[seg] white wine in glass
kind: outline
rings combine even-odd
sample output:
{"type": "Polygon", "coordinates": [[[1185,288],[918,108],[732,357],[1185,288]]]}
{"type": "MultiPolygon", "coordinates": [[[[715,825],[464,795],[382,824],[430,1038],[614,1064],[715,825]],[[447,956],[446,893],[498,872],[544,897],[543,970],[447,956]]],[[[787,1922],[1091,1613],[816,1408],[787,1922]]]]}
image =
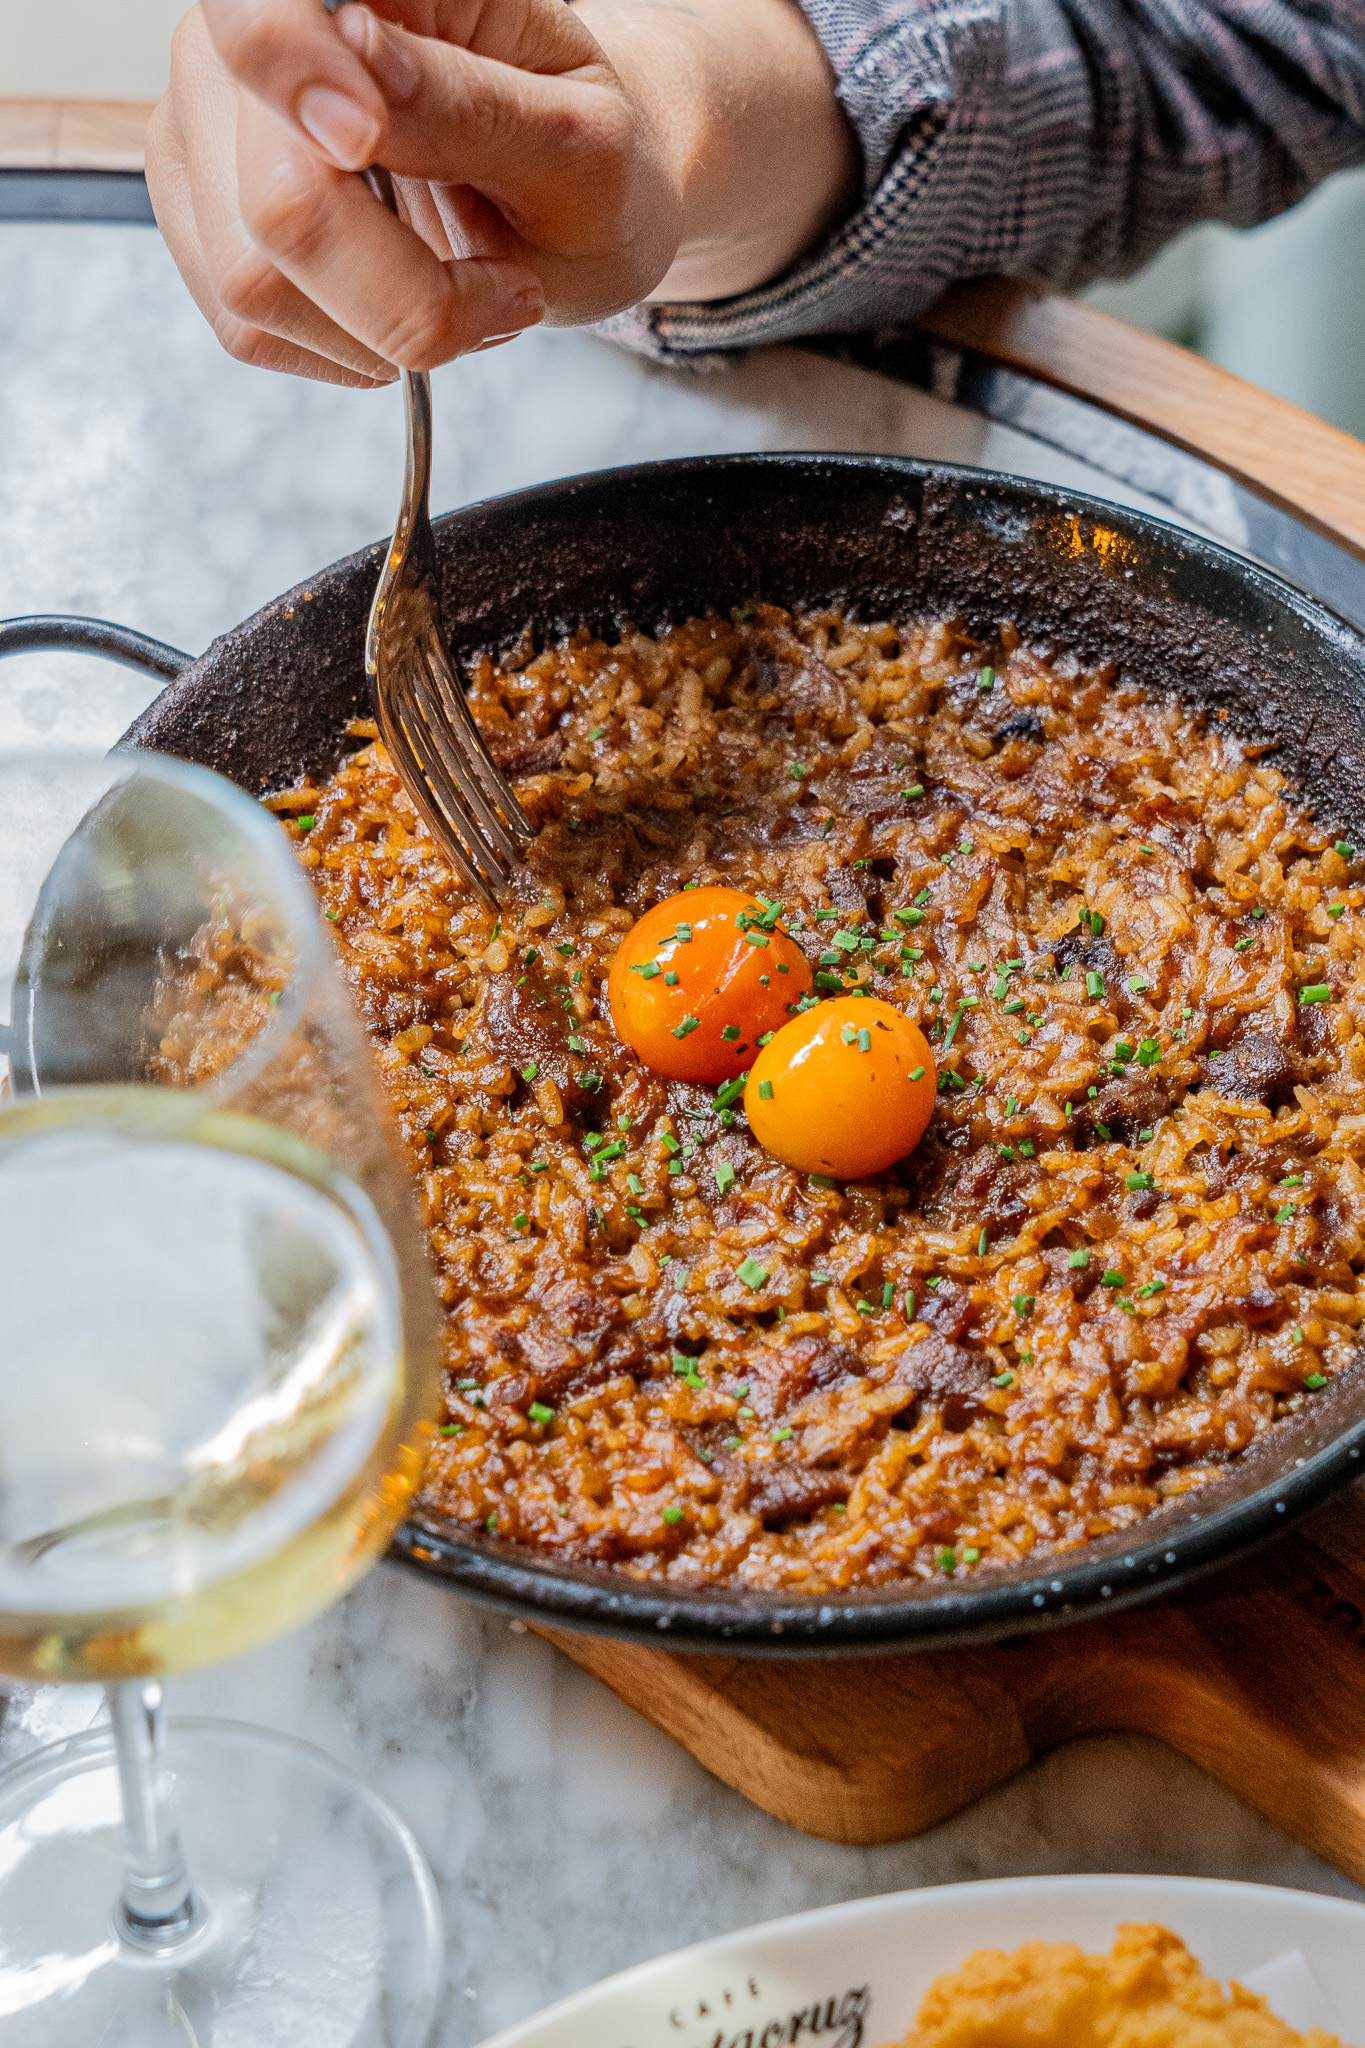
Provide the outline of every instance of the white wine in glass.
{"type": "Polygon", "coordinates": [[[0,2037],[19,2048],[326,2043],[329,2048],[416,2048],[429,2029],[440,1962],[439,1919],[429,1872],[399,1818],[316,1750],[231,1723],[176,1724],[168,1759],[160,1680],[262,1643],[331,1604],[380,1556],[419,1479],[436,1403],[434,1309],[404,1168],[307,886],[274,819],[217,776],[156,758],[59,756],[0,768],[0,985],[9,980],[8,1089],[0,1113],[0,1670],[31,1681],[97,1681],[108,1687],[111,1727],[54,1747],[0,1778],[0,1951],[0,2037]]]}

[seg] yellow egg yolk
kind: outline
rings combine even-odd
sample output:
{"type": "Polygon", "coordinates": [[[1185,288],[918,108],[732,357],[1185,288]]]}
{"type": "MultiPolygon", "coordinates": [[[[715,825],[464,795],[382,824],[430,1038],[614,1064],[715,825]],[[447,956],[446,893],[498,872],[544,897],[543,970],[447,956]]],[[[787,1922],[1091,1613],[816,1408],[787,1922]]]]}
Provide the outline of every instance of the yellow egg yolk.
{"type": "Polygon", "coordinates": [[[793,1008],[812,987],[812,973],[803,951],[778,922],[778,907],[755,895],[724,887],[700,887],[675,894],[652,908],[625,934],[610,971],[607,996],[616,1033],[651,1069],[671,1079],[713,1085],[738,1076],[752,1063],[760,1038],[787,1025],[793,1008]]]}
{"type": "Polygon", "coordinates": [[[847,1180],[878,1174],[905,1156],[920,1140],[933,1112],[937,1082],[932,1052],[916,1023],[880,999],[848,997],[826,1001],[787,1023],[755,1057],[745,1090],[744,1107],[753,1136],[769,1152],[801,1171],[847,1180]]]}

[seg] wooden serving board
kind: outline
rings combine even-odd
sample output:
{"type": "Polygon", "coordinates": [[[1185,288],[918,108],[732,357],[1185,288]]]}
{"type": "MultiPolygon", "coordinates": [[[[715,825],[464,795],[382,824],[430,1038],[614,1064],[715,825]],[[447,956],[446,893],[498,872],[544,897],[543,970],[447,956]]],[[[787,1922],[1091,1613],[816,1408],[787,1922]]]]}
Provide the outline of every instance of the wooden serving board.
{"type": "Polygon", "coordinates": [[[1365,1884],[1365,1488],[1365,1481],[1253,1556],[1176,1595],[1115,1615],[995,1645],[960,1650],[830,1661],[779,1661],[674,1654],[575,1633],[542,1630],[549,1640],[755,1804],[808,1835],[858,1845],[904,1840],[939,1822],[1067,1740],[1099,1731],[1155,1735],[1187,1755],[1345,1875],[1365,1884]]]}

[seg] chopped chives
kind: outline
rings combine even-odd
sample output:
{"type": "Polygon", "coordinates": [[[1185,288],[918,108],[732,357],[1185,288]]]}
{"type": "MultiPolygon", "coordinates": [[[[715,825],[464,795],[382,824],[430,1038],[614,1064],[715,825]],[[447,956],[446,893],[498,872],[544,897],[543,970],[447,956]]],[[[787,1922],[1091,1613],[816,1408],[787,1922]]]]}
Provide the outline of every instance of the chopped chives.
{"type": "Polygon", "coordinates": [[[1013,1385],[1015,1376],[1012,1372],[1006,1371],[997,1376],[992,1377],[990,1383],[994,1386],[1000,1388],[1007,1388],[1013,1385]]]}
{"type": "Polygon", "coordinates": [[[893,1285],[889,1281],[884,1284],[882,1296],[882,1305],[884,1309],[889,1309],[892,1305],[894,1297],[893,1285]]]}
{"type": "Polygon", "coordinates": [[[1106,1269],[1101,1277],[1101,1284],[1107,1288],[1124,1287],[1127,1283],[1124,1274],[1116,1269],[1106,1269]]]}
{"type": "Polygon", "coordinates": [[[1311,1004],[1326,1002],[1330,1001],[1331,992],[1328,984],[1316,984],[1302,988],[1299,992],[1301,1002],[1311,1004]]]}
{"type": "Polygon", "coordinates": [[[1069,1266],[1073,1269],[1082,1270],[1088,1267],[1090,1256],[1089,1250],[1082,1247],[1072,1251],[1069,1258],[1069,1266]]]}
{"type": "Polygon", "coordinates": [[[675,1505],[669,1505],[662,1510],[662,1518],[667,1525],[675,1526],[683,1521],[683,1510],[675,1505]]]}
{"type": "Polygon", "coordinates": [[[1093,1000],[1102,996],[1105,991],[1103,976],[1099,972],[1091,970],[1086,973],[1086,985],[1088,997],[1093,1000]]]}
{"type": "Polygon", "coordinates": [[[1335,842],[1334,851],[1343,858],[1348,860],[1354,857],[1355,847],[1348,841],[1343,839],[1335,842]]]}
{"type": "Polygon", "coordinates": [[[538,1401],[533,1401],[527,1411],[528,1419],[535,1424],[543,1426],[553,1421],[554,1409],[538,1401]]]}
{"type": "Polygon", "coordinates": [[[1318,1371],[1305,1376],[1303,1383],[1306,1388],[1313,1391],[1321,1389],[1326,1383],[1325,1376],[1318,1371]]]}
{"type": "Polygon", "coordinates": [[[858,1049],[862,1052],[870,1052],[871,1046],[870,1030],[866,1028],[860,1028],[857,1033],[857,1039],[858,1049]]]}
{"type": "Polygon", "coordinates": [[[773,1097],[773,1082],[766,1079],[760,1082],[758,1091],[760,1099],[770,1101],[773,1097]]]}
{"type": "Polygon", "coordinates": [[[728,1024],[722,1028],[721,1035],[723,1041],[734,1043],[740,1038],[740,1026],[733,1024],[728,1024]]]}
{"type": "Polygon", "coordinates": [[[699,1020],[693,1016],[686,1016],[677,1026],[673,1027],[672,1035],[679,1039],[684,1038],[699,1027],[699,1020]]]}
{"type": "Polygon", "coordinates": [[[751,1257],[746,1257],[738,1268],[736,1277],[751,1290],[756,1291],[765,1285],[769,1276],[768,1269],[763,1266],[751,1257]]]}
{"type": "Polygon", "coordinates": [[[900,791],[901,799],[913,801],[921,798],[925,793],[923,784],[916,783],[900,791]]]}
{"type": "Polygon", "coordinates": [[[526,1214],[521,1214],[513,1218],[512,1225],[513,1229],[521,1233],[525,1232],[529,1226],[529,1220],[526,1214]]]}
{"type": "Polygon", "coordinates": [[[924,1077],[926,1069],[921,1065],[912,1070],[909,1077],[912,1081],[916,1081],[924,1077]]]}
{"type": "Polygon", "coordinates": [[[1126,1186],[1130,1191],[1141,1190],[1151,1190],[1155,1187],[1154,1176],[1151,1172],[1136,1172],[1129,1174],[1126,1178],[1126,1186]]]}
{"type": "Polygon", "coordinates": [[[987,1255],[988,1245],[988,1236],[987,1231],[984,1226],[980,1233],[977,1249],[977,1256],[982,1259],[987,1255]]]}
{"type": "Polygon", "coordinates": [[[775,1443],[790,1441],[794,1435],[793,1429],[789,1426],[784,1426],[774,1429],[771,1433],[771,1440],[775,1443]]]}
{"type": "Polygon", "coordinates": [[[521,1070],[522,1078],[529,1083],[536,1079],[539,1071],[538,1065],[534,1062],[530,1062],[521,1070]]]}
{"type": "Polygon", "coordinates": [[[729,1161],[721,1161],[715,1169],[715,1179],[719,1194],[724,1195],[734,1183],[735,1177],[735,1169],[729,1161]]]}

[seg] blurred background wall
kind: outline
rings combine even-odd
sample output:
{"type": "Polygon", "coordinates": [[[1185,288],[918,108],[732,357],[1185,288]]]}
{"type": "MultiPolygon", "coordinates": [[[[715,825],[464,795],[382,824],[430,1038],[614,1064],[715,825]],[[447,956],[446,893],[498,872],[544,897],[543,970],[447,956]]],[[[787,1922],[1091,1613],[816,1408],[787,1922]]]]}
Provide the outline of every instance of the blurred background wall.
{"type": "Polygon", "coordinates": [[[190,0],[0,0],[0,97],[145,100],[158,97],[166,84],[170,35],[190,0]]]}
{"type": "Polygon", "coordinates": [[[1162,333],[1353,434],[1365,435],[1365,169],[1337,175],[1282,218],[1242,234],[1214,225],[1194,229],[1174,243],[1131,281],[1094,287],[1084,295],[1120,317],[1162,333]]]}

